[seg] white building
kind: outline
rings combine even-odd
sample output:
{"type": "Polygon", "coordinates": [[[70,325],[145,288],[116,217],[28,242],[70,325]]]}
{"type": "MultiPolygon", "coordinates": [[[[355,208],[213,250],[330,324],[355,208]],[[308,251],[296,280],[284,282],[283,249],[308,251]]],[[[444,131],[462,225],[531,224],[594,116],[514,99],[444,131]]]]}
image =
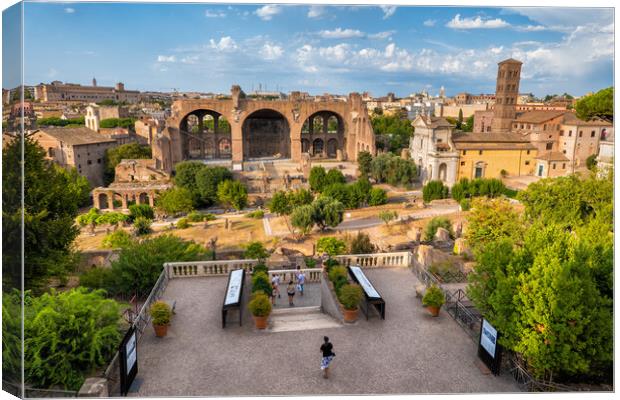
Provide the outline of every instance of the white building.
{"type": "Polygon", "coordinates": [[[440,180],[450,187],[456,182],[459,155],[452,140],[454,126],[442,117],[433,117],[428,114],[425,115],[418,115],[412,123],[415,133],[410,142],[410,152],[412,160],[416,163],[420,180],[423,183],[433,180],[440,180]]]}

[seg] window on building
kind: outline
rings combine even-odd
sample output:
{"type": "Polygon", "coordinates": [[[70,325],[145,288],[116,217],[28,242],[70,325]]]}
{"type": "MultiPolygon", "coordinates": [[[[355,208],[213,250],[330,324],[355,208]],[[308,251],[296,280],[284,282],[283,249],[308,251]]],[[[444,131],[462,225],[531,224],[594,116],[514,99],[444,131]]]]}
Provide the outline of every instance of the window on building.
{"type": "Polygon", "coordinates": [[[545,130],[547,130],[547,126],[545,123],[543,126],[543,130],[547,131],[545,130]]]}
{"type": "Polygon", "coordinates": [[[527,150],[526,154],[529,155],[531,150],[527,150]]]}
{"type": "Polygon", "coordinates": [[[552,165],[552,169],[556,169],[556,163],[553,163],[552,165]]]}
{"type": "Polygon", "coordinates": [[[491,132],[491,126],[487,126],[486,132],[487,130],[487,132],[491,132]]]}
{"type": "Polygon", "coordinates": [[[583,131],[579,131],[579,137],[582,137],[583,133],[583,131]]]}
{"type": "Polygon", "coordinates": [[[80,154],[78,152],[77,157],[78,158],[80,158],[80,154]]]}
{"type": "Polygon", "coordinates": [[[564,162],[562,165],[562,169],[566,169],[566,165],[564,162]]]}
{"type": "Polygon", "coordinates": [[[518,128],[518,124],[514,124],[514,128],[517,129],[518,128]]]}
{"type": "Polygon", "coordinates": [[[483,151],[481,150],[479,150],[479,155],[482,155],[483,153],[483,151]]]}
{"type": "Polygon", "coordinates": [[[546,146],[546,150],[552,150],[553,146],[553,143],[547,143],[546,146]]]}
{"type": "Polygon", "coordinates": [[[466,149],[465,151],[464,149],[462,152],[462,155],[466,155],[467,153],[466,149]]]}
{"type": "Polygon", "coordinates": [[[91,160],[87,160],[87,165],[91,165],[92,163],[92,161],[91,160]]]}
{"type": "Polygon", "coordinates": [[[525,161],[525,165],[527,166],[530,165],[530,161],[525,161]]]}
{"type": "Polygon", "coordinates": [[[101,164],[101,159],[99,159],[101,158],[97,159],[97,163],[100,164],[101,164]]]}
{"type": "Polygon", "coordinates": [[[524,129],[524,124],[521,124],[521,129],[524,129]]]}
{"type": "Polygon", "coordinates": [[[563,154],[566,154],[568,152],[565,150],[563,150],[563,154]]]}
{"type": "Polygon", "coordinates": [[[595,137],[595,131],[593,131],[595,130],[591,131],[591,137],[595,137]]]}
{"type": "Polygon", "coordinates": [[[466,165],[465,164],[465,161],[461,161],[460,164],[462,166],[466,165]]]}
{"type": "Polygon", "coordinates": [[[572,137],[572,130],[569,130],[568,135],[570,137],[572,137]]]}

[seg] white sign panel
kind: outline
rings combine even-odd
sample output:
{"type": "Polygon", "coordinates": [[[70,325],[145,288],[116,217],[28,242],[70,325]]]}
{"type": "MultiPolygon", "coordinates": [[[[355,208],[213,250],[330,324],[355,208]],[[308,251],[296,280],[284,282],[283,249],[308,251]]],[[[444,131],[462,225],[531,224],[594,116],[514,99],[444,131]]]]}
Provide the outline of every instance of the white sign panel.
{"type": "Polygon", "coordinates": [[[379,294],[372,285],[363,272],[360,267],[354,266],[350,266],[351,270],[357,279],[359,284],[361,285],[368,296],[374,298],[380,298],[379,294]]]}
{"type": "Polygon", "coordinates": [[[238,269],[231,272],[225,301],[225,305],[235,304],[239,302],[242,281],[243,273],[243,269],[238,269]]]}
{"type": "Polygon", "coordinates": [[[137,360],[136,338],[135,331],[129,339],[126,344],[126,372],[128,375],[133,367],[137,360]]]}
{"type": "Polygon", "coordinates": [[[491,326],[485,319],[483,319],[481,336],[480,341],[481,346],[493,357],[495,357],[495,353],[497,337],[497,333],[496,329],[491,326]]]}

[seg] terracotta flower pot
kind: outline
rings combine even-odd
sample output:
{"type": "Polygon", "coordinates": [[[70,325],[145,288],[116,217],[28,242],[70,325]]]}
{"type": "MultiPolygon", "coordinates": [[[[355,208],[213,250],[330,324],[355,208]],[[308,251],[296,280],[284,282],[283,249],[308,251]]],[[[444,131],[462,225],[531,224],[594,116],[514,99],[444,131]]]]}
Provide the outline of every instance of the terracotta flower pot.
{"type": "Polygon", "coordinates": [[[157,337],[165,337],[167,334],[168,325],[157,325],[153,324],[154,329],[157,337]]]}
{"type": "Polygon", "coordinates": [[[440,307],[432,306],[426,306],[427,310],[430,312],[433,317],[437,317],[439,315],[440,307]]]}
{"type": "Polygon", "coordinates": [[[253,316],[255,323],[256,328],[259,329],[266,329],[267,327],[267,321],[268,317],[266,316],[253,316]]]}
{"type": "Polygon", "coordinates": [[[358,317],[358,310],[357,308],[353,310],[351,310],[343,309],[344,319],[345,322],[351,323],[356,321],[358,317]]]}

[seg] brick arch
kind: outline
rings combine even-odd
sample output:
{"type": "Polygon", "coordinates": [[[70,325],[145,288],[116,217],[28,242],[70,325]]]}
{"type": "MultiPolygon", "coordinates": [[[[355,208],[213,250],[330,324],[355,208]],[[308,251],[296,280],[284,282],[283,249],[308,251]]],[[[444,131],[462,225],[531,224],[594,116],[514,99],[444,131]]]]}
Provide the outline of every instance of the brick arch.
{"type": "Polygon", "coordinates": [[[281,112],[271,107],[269,108],[261,108],[246,114],[241,122],[244,160],[276,156],[286,159],[291,157],[291,121],[281,112]]]}

